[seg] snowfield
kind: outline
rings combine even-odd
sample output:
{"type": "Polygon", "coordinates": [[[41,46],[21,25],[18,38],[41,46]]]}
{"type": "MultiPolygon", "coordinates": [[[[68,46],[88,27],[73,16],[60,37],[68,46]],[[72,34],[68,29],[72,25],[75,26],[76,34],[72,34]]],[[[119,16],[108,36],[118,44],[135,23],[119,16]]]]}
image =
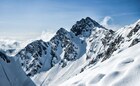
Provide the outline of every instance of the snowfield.
{"type": "Polygon", "coordinates": [[[140,43],[139,43],[135,45],[134,46],[127,49],[113,56],[109,59],[105,61],[102,63],[98,63],[97,65],[85,70],[85,71],[81,73],[76,76],[71,78],[65,82],[59,85],[60,86],[139,86],[140,84],[140,54],[139,56],[140,52],[139,46],[140,48],[140,43]]]}
{"type": "Polygon", "coordinates": [[[140,44],[140,43],[123,51],[113,56],[109,59],[105,61],[102,63],[97,64],[97,65],[90,68],[81,73],[76,76],[71,78],[65,82],[58,86],[139,86],[140,84],[139,79],[140,81],[140,58],[139,53],[140,55],[140,48],[139,50],[140,44]]]}

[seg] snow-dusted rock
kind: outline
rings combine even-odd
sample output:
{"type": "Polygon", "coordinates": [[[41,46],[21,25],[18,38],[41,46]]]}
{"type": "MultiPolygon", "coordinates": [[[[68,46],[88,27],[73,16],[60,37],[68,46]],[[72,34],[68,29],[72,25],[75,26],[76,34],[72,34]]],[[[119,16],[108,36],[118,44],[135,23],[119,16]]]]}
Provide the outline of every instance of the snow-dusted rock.
{"type": "MultiPolygon", "coordinates": [[[[67,86],[72,86],[76,85],[77,86],[81,85],[90,86],[94,85],[97,86],[107,86],[111,85],[118,86],[118,85],[122,86],[128,84],[121,81],[117,80],[118,79],[122,80],[126,82],[127,82],[125,76],[120,78],[120,76],[124,73],[118,69],[110,69],[115,67],[117,66],[120,67],[126,66],[124,65],[133,63],[136,60],[132,58],[133,56],[132,52],[128,52],[133,50],[137,47],[133,48],[131,48],[135,46],[139,47],[140,38],[139,34],[140,36],[139,28],[140,30],[140,25],[139,21],[133,24],[120,29],[117,31],[110,30],[104,27],[95,21],[88,17],[86,18],[76,22],[76,24],[72,26],[70,32],[62,28],[59,29],[51,40],[47,42],[45,42],[41,40],[37,40],[29,44],[16,55],[24,70],[32,79],[36,84],[38,86],[42,85],[43,86],[56,86],[60,85],[67,86]],[[125,54],[127,55],[125,56],[132,56],[131,58],[124,57],[125,60],[122,60],[122,63],[119,63],[125,54]],[[113,80],[112,83],[109,83],[110,80],[113,80]],[[87,74],[86,78],[82,78],[86,75],[87,74]],[[102,73],[102,69],[103,67],[103,71],[102,73]],[[106,72],[109,71],[110,70],[110,72],[106,72]]],[[[133,70],[129,70],[124,67],[125,73],[127,70],[130,72],[126,73],[126,77],[128,77],[132,76],[133,78],[137,75],[134,74],[128,74],[133,70]]],[[[140,50],[136,50],[136,56],[139,51],[140,50]]],[[[131,82],[135,82],[132,80],[127,80],[131,82]]],[[[138,71],[137,68],[136,71],[138,71]]]]}

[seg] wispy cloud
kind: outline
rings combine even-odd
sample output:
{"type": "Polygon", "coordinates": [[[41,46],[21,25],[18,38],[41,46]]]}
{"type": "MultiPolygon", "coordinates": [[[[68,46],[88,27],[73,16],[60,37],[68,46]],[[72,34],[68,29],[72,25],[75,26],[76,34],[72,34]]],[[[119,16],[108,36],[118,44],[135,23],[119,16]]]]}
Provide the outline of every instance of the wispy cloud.
{"type": "Polygon", "coordinates": [[[102,25],[106,27],[110,26],[109,25],[109,21],[111,21],[111,17],[109,16],[108,16],[104,17],[104,18],[101,22],[102,25]]]}
{"type": "Polygon", "coordinates": [[[100,24],[109,29],[115,30],[118,30],[121,26],[114,24],[112,20],[113,20],[113,18],[109,16],[108,16],[104,17],[104,19],[99,23],[102,23],[100,24]]]}
{"type": "Polygon", "coordinates": [[[41,35],[38,39],[42,39],[42,40],[47,42],[48,41],[56,34],[53,32],[49,32],[43,31],[41,35]]]}
{"type": "MultiPolygon", "coordinates": [[[[10,38],[27,39],[32,38],[39,37],[42,31],[45,30],[50,32],[51,31],[57,31],[60,27],[64,27],[65,29],[69,30],[76,21],[81,19],[81,18],[89,16],[90,17],[97,21],[104,17],[104,16],[109,15],[109,17],[105,17],[103,21],[103,25],[109,28],[115,28],[112,26],[117,26],[114,24],[121,24],[123,25],[128,24],[134,21],[139,18],[140,14],[139,9],[139,5],[136,1],[118,0],[106,0],[108,1],[100,0],[91,0],[87,1],[83,0],[56,0],[7,0],[9,1],[4,0],[0,0],[0,38],[6,37],[10,38]],[[2,32],[7,32],[3,35],[2,32]],[[129,14],[131,18],[129,18],[128,20],[129,14]],[[22,34],[20,33],[24,33],[27,35],[22,34]],[[34,33],[36,34],[31,34],[34,33]]],[[[49,34],[51,33],[46,33],[49,34]]]]}

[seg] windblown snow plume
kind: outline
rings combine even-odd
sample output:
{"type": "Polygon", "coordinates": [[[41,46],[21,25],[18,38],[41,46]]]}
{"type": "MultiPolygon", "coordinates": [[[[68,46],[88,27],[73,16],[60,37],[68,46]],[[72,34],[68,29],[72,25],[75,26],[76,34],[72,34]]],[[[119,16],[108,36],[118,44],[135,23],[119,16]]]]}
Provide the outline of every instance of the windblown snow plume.
{"type": "Polygon", "coordinates": [[[105,17],[104,18],[101,22],[101,25],[106,26],[104,27],[108,28],[110,24],[109,25],[109,21],[110,23],[112,18],[109,16],[107,16],[105,17]]]}
{"type": "Polygon", "coordinates": [[[115,31],[119,29],[120,27],[121,29],[121,26],[114,24],[113,21],[112,17],[108,16],[104,17],[104,19],[99,23],[102,23],[100,24],[109,29],[111,29],[115,31]]]}

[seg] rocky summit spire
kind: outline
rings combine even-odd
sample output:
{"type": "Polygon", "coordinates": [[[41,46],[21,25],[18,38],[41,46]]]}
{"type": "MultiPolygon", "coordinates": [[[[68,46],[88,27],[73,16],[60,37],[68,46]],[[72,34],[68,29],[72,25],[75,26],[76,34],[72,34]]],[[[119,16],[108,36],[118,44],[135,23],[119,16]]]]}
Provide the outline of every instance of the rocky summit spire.
{"type": "Polygon", "coordinates": [[[68,32],[66,29],[62,28],[60,28],[56,33],[58,35],[60,34],[64,34],[68,32]]]}
{"type": "Polygon", "coordinates": [[[86,19],[82,18],[79,22],[78,20],[75,25],[72,26],[71,30],[76,36],[81,35],[85,37],[86,37],[90,36],[91,32],[94,27],[102,28],[106,29],[98,23],[94,20],[93,20],[89,17],[84,18],[86,19]]]}

